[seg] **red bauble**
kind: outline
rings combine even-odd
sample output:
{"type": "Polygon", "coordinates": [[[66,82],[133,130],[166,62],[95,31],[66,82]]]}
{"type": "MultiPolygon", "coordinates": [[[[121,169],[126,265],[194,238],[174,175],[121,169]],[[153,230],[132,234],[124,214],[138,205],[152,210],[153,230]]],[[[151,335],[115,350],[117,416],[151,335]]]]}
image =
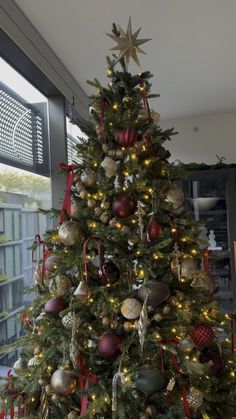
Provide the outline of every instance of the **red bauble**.
{"type": "Polygon", "coordinates": [[[199,348],[203,348],[209,346],[213,341],[215,337],[215,334],[213,329],[210,325],[206,324],[202,324],[197,326],[196,326],[190,335],[195,345],[199,348]]]}
{"type": "Polygon", "coordinates": [[[135,145],[135,144],[138,140],[138,134],[136,130],[134,128],[130,127],[129,128],[125,128],[121,131],[119,133],[117,137],[117,140],[120,145],[125,148],[129,148],[135,145]]]}
{"type": "Polygon", "coordinates": [[[111,261],[110,261],[100,265],[98,271],[98,276],[101,281],[102,285],[104,285],[104,286],[109,284],[111,285],[115,283],[119,280],[120,274],[120,272],[117,266],[111,261]]]}
{"type": "Polygon", "coordinates": [[[101,355],[105,358],[111,358],[116,357],[119,353],[121,345],[121,339],[119,335],[115,332],[106,332],[100,337],[99,344],[98,348],[101,355]]]}
{"type": "Polygon", "coordinates": [[[211,361],[212,369],[212,371],[216,374],[217,374],[222,371],[223,367],[223,362],[221,357],[219,353],[214,351],[206,350],[200,355],[199,359],[201,363],[207,363],[211,361]]]}
{"type": "Polygon", "coordinates": [[[49,299],[46,304],[45,306],[45,310],[47,313],[51,313],[56,314],[65,309],[67,306],[66,302],[61,298],[57,297],[52,297],[54,298],[49,299]]]}
{"type": "Polygon", "coordinates": [[[158,221],[155,215],[153,215],[150,219],[149,224],[148,222],[147,233],[147,237],[149,241],[155,241],[163,234],[161,226],[158,221]]]}
{"type": "Polygon", "coordinates": [[[133,201],[127,197],[126,196],[122,196],[113,201],[112,208],[112,212],[114,216],[121,218],[125,218],[134,213],[135,207],[135,205],[133,201]]]}

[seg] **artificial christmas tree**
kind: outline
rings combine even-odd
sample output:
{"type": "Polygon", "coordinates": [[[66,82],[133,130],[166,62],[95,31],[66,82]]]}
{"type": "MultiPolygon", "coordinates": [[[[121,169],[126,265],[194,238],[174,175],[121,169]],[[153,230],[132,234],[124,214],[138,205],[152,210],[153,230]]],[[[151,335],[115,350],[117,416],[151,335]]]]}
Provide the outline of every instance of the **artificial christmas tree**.
{"type": "Polygon", "coordinates": [[[78,144],[79,164],[60,166],[67,176],[67,186],[59,229],[47,232],[43,241],[43,260],[38,263],[35,277],[38,296],[23,318],[27,334],[20,342],[23,348],[21,358],[15,365],[16,377],[8,377],[8,385],[2,390],[7,407],[20,397],[27,409],[26,418],[74,418],[79,417],[100,419],[191,418],[232,418],[236,412],[235,358],[234,349],[234,317],[220,314],[218,304],[214,299],[215,283],[209,272],[206,253],[202,251],[203,245],[198,238],[198,228],[191,216],[184,211],[184,195],[175,182],[179,174],[178,168],[168,162],[169,153],[162,144],[174,134],[174,129],[162,130],[157,124],[160,115],[150,109],[148,100],[152,98],[149,71],[132,76],[128,71],[129,57],[138,63],[137,53],[142,51],[139,46],[146,41],[138,39],[139,30],[133,34],[130,21],[126,33],[114,24],[112,38],[117,42],[118,57],[108,58],[108,75],[110,81],[107,87],[102,87],[96,79],[92,84],[97,90],[97,95],[91,98],[91,116],[88,123],[79,125],[88,136],[78,144]]]}

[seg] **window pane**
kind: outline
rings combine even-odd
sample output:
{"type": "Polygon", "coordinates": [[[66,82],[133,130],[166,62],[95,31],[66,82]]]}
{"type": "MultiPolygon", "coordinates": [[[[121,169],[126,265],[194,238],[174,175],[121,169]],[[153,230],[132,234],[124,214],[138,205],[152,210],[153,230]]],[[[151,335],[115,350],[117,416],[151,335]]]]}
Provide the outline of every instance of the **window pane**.
{"type": "Polygon", "coordinates": [[[87,138],[87,137],[79,128],[79,127],[71,123],[69,118],[67,116],[66,121],[67,141],[67,152],[68,162],[70,165],[73,161],[77,163],[78,159],[76,151],[76,144],[78,144],[81,138],[87,138]]]}

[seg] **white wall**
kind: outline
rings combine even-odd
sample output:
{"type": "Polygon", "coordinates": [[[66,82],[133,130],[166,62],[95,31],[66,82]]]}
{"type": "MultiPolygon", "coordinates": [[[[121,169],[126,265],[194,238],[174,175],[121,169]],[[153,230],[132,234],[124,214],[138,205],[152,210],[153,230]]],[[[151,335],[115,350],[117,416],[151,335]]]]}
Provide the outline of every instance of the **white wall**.
{"type": "Polygon", "coordinates": [[[171,142],[166,142],[165,144],[172,154],[171,161],[178,159],[185,163],[190,162],[195,162],[199,163],[203,162],[208,163],[216,163],[217,161],[216,155],[225,157],[227,163],[236,163],[236,112],[231,113],[200,115],[181,119],[161,120],[160,124],[162,128],[168,128],[175,127],[175,129],[179,134],[173,137],[171,142]]]}

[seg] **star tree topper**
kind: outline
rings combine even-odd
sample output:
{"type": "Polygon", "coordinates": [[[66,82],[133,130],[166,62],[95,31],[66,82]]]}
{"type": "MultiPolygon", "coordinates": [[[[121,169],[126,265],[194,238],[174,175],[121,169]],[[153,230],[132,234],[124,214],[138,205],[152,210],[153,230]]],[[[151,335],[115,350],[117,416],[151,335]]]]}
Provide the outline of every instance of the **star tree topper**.
{"type": "Polygon", "coordinates": [[[141,29],[141,27],[134,33],[132,35],[132,29],[131,18],[130,16],[127,28],[126,33],[124,31],[119,25],[120,35],[108,34],[107,35],[112,38],[116,43],[117,41],[117,46],[110,49],[114,51],[118,50],[119,54],[115,62],[115,64],[123,58],[125,58],[126,64],[128,66],[131,57],[137,65],[140,66],[140,63],[138,58],[137,53],[146,54],[139,46],[151,39],[139,39],[137,38],[141,29]]]}

